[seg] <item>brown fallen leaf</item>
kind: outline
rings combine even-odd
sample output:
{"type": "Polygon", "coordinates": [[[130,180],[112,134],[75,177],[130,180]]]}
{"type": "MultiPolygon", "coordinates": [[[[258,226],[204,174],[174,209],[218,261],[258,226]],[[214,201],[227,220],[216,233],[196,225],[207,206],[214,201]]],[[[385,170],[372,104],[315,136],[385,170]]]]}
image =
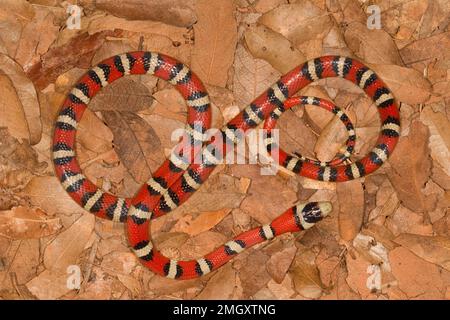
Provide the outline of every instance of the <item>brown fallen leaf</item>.
{"type": "Polygon", "coordinates": [[[254,59],[248,51],[242,45],[238,45],[235,52],[233,87],[233,93],[239,106],[243,106],[247,105],[279,79],[280,73],[276,70],[267,62],[261,59],[254,59]]]}
{"type": "Polygon", "coordinates": [[[422,188],[430,176],[431,164],[429,157],[428,139],[429,133],[428,128],[418,121],[416,121],[411,124],[409,135],[401,140],[399,142],[394,152],[389,159],[390,166],[387,170],[389,179],[394,187],[402,204],[412,211],[421,212],[432,210],[435,205],[436,198],[431,196],[425,197],[422,192],[422,188]],[[408,154],[408,161],[405,161],[405,154],[408,154]]]}
{"type": "Polygon", "coordinates": [[[154,20],[181,27],[190,27],[197,21],[194,9],[194,0],[170,0],[162,2],[157,0],[129,0],[125,2],[119,1],[96,0],[94,4],[97,9],[103,10],[119,17],[125,18],[129,20],[154,20]]]}
{"type": "Polygon", "coordinates": [[[315,259],[315,254],[309,250],[305,251],[301,247],[295,259],[295,263],[291,269],[291,274],[293,281],[295,290],[301,295],[306,298],[313,299],[319,298],[322,294],[323,289],[323,285],[321,281],[319,271],[316,266],[314,261],[315,259]]]}
{"type": "Polygon", "coordinates": [[[201,300],[227,300],[231,298],[235,289],[236,285],[236,272],[230,263],[223,267],[216,273],[213,275],[204,288],[195,298],[201,300]]]}
{"type": "Polygon", "coordinates": [[[37,88],[41,90],[48,86],[50,83],[54,82],[59,75],[64,72],[75,66],[82,68],[89,68],[91,65],[91,59],[95,52],[103,43],[108,36],[120,36],[121,32],[119,29],[113,32],[109,31],[103,31],[95,33],[91,35],[87,33],[83,33],[71,39],[69,43],[59,47],[53,47],[43,55],[42,54],[41,60],[29,68],[26,72],[37,88]]]}
{"type": "Polygon", "coordinates": [[[2,260],[3,268],[0,269],[0,284],[2,288],[13,288],[15,284],[11,282],[13,281],[20,285],[24,284],[35,277],[40,261],[39,262],[40,254],[40,243],[39,239],[25,239],[12,242],[8,250],[4,252],[0,255],[2,260]],[[13,275],[14,280],[12,278],[13,275]]]}
{"type": "Polygon", "coordinates": [[[270,223],[270,221],[279,216],[283,211],[291,207],[297,199],[295,192],[289,188],[287,188],[284,180],[277,176],[268,176],[260,177],[260,167],[255,165],[232,165],[232,171],[235,176],[252,178],[252,182],[249,189],[248,194],[242,202],[240,208],[245,211],[260,224],[270,223]],[[270,184],[270,188],[266,187],[270,184]]]}
{"type": "MultiPolygon", "coordinates": [[[[1,188],[6,189],[21,189],[32,179],[34,175],[42,175],[47,168],[47,164],[43,162],[39,162],[37,153],[35,151],[25,139],[21,144],[18,140],[11,136],[6,128],[0,128],[0,181],[1,188]]],[[[11,208],[4,203],[0,202],[0,209],[3,210],[11,208]]]]}
{"type": "Polygon", "coordinates": [[[283,4],[266,13],[258,19],[258,22],[283,35],[295,45],[298,46],[310,40],[321,40],[329,31],[332,26],[332,22],[327,13],[311,3],[310,1],[304,0],[293,4],[283,4]]]}
{"type": "Polygon", "coordinates": [[[52,300],[57,299],[72,290],[68,288],[67,283],[67,274],[56,271],[49,270],[45,270],[36,277],[30,280],[26,285],[29,291],[37,298],[43,300],[52,300]]]}
{"type": "Polygon", "coordinates": [[[337,184],[336,188],[339,204],[339,232],[342,239],[346,241],[352,241],[359,232],[362,226],[364,211],[364,189],[359,179],[337,184]]]}
{"type": "Polygon", "coordinates": [[[59,26],[54,24],[57,18],[53,12],[47,6],[34,6],[35,14],[34,18],[28,23],[27,23],[23,29],[14,58],[23,68],[26,71],[39,60],[41,55],[46,53],[51,45],[56,40],[59,29],[59,26]]]}
{"type": "Polygon", "coordinates": [[[24,112],[21,104],[12,82],[8,77],[0,74],[0,84],[2,99],[0,102],[0,126],[6,128],[12,136],[20,140],[26,139],[29,140],[30,134],[24,112]]]}
{"type": "Polygon", "coordinates": [[[422,111],[420,115],[420,119],[427,125],[430,131],[429,144],[431,157],[439,164],[444,171],[447,176],[450,176],[450,131],[448,125],[448,119],[443,113],[439,112],[434,112],[431,106],[427,105],[422,111]]]}
{"type": "Polygon", "coordinates": [[[60,220],[57,218],[50,219],[44,212],[38,209],[33,209],[26,207],[15,207],[7,211],[0,211],[0,235],[8,238],[17,239],[42,238],[56,233],[62,226],[60,220]]]}
{"type": "Polygon", "coordinates": [[[231,209],[226,208],[216,211],[199,213],[201,214],[195,219],[190,221],[185,221],[182,224],[178,223],[172,228],[171,232],[183,232],[188,234],[194,236],[203,232],[211,229],[215,226],[231,212],[231,209]]]}
{"type": "Polygon", "coordinates": [[[269,257],[261,251],[255,251],[248,255],[248,256],[243,263],[241,268],[239,270],[239,276],[242,286],[244,298],[247,298],[252,296],[269,282],[271,278],[269,274],[263,266],[268,262],[269,257]]]}
{"type": "Polygon", "coordinates": [[[9,54],[12,58],[17,50],[23,28],[33,19],[36,13],[33,5],[26,1],[3,1],[0,10],[0,18],[1,22],[0,29],[0,42],[3,46],[5,50],[1,53],[9,54]]]}
{"type": "Polygon", "coordinates": [[[288,40],[280,34],[263,25],[257,25],[259,24],[248,27],[244,35],[244,39],[247,46],[252,55],[256,58],[263,59],[270,63],[273,67],[283,74],[289,71],[306,60],[306,59],[302,52],[292,46],[289,40],[288,40]]]}
{"type": "Polygon", "coordinates": [[[276,283],[281,284],[285,278],[286,274],[288,270],[291,265],[297,251],[297,249],[292,241],[286,243],[285,248],[280,251],[273,254],[268,261],[266,266],[269,273],[276,283]]]}
{"type": "Polygon", "coordinates": [[[151,106],[153,101],[151,94],[146,86],[139,82],[129,78],[122,78],[103,89],[93,98],[88,107],[93,111],[120,111],[133,112],[135,113],[151,106]]]}
{"type": "Polygon", "coordinates": [[[418,62],[422,63],[426,63],[436,59],[439,60],[444,60],[449,58],[449,53],[448,48],[450,45],[450,31],[440,33],[411,42],[411,43],[403,48],[399,51],[404,62],[408,66],[418,62]]]}
{"type": "Polygon", "coordinates": [[[107,111],[102,113],[106,122],[114,135],[114,141],[115,149],[125,167],[127,168],[136,181],[142,183],[148,180],[154,170],[165,160],[160,147],[161,142],[152,127],[140,117],[134,113],[128,112],[107,111]]]}
{"type": "Polygon", "coordinates": [[[369,63],[403,65],[403,63],[394,41],[388,33],[382,29],[368,29],[366,23],[354,22],[349,24],[345,33],[345,39],[348,46],[359,58],[369,63]]]}
{"type": "Polygon", "coordinates": [[[442,272],[436,265],[421,259],[412,253],[408,249],[401,247],[397,247],[389,253],[389,258],[392,268],[392,273],[398,282],[398,286],[408,297],[416,299],[443,299],[445,292],[444,278],[448,278],[448,273],[442,272]]]}
{"type": "MultiPolygon", "coordinates": [[[[152,110],[151,114],[157,115],[182,122],[186,122],[186,102],[177,90],[173,88],[167,88],[169,89],[158,90],[153,96],[154,100],[154,104],[151,106],[152,110]]],[[[147,113],[146,111],[143,112],[147,113]]]]}
{"type": "Polygon", "coordinates": [[[386,84],[397,100],[409,104],[416,104],[423,103],[429,99],[432,90],[430,82],[419,72],[413,69],[390,64],[368,64],[386,84]]]}
{"type": "Polygon", "coordinates": [[[402,233],[411,233],[421,235],[433,235],[433,226],[428,222],[424,213],[418,213],[408,209],[402,206],[399,206],[390,219],[387,220],[385,224],[388,229],[396,236],[402,233]]]}
{"type": "Polygon", "coordinates": [[[70,265],[76,264],[80,255],[84,249],[93,231],[95,220],[94,214],[85,213],[67,229],[59,234],[45,249],[44,256],[44,264],[47,269],[66,274],[66,268],[70,265]]]}
{"type": "Polygon", "coordinates": [[[393,240],[395,242],[406,248],[421,258],[431,263],[439,265],[450,272],[450,239],[446,237],[438,236],[426,236],[411,234],[401,234],[393,240]]]}
{"type": "MultiPolygon", "coordinates": [[[[28,78],[20,66],[16,62],[6,55],[0,54],[0,70],[9,77],[14,87],[21,105],[19,108],[24,114],[26,119],[29,132],[28,138],[31,144],[37,144],[41,138],[42,124],[41,124],[39,103],[34,85],[28,78]]],[[[8,126],[15,121],[11,121],[8,126]]]]}
{"type": "Polygon", "coordinates": [[[236,21],[234,17],[235,6],[233,1],[209,0],[196,0],[196,12],[198,17],[198,21],[194,26],[195,42],[193,50],[191,67],[194,72],[207,84],[225,87],[228,77],[228,70],[231,66],[233,62],[233,56],[237,41],[237,28],[236,21]]]}

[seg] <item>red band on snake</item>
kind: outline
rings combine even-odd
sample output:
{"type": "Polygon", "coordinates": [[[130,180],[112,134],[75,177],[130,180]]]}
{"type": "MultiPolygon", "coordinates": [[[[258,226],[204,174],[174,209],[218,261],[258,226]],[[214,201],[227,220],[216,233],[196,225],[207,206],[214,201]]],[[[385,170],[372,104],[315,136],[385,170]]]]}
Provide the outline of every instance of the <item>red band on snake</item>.
{"type": "Polygon", "coordinates": [[[181,261],[172,260],[162,255],[152,244],[149,232],[150,219],[163,215],[178,207],[196,191],[226,154],[227,146],[239,142],[243,137],[243,133],[266,120],[268,129],[275,124],[269,118],[277,118],[285,109],[297,104],[317,104],[337,114],[345,124],[349,133],[346,152],[328,164],[285,153],[268,137],[266,142],[269,152],[279,151],[279,164],[303,176],[322,181],[346,181],[364,176],[378,169],[387,159],[394,149],[399,137],[400,123],[398,108],[390,91],[376,74],[357,60],[336,56],[325,56],[307,62],[286,74],[221,129],[222,139],[215,140],[200,150],[201,162],[189,164],[199,150],[195,149],[188,159],[179,155],[183,146],[179,145],[172,154],[171,159],[166,161],[133,199],[121,199],[100,190],[83,175],[76,160],[74,147],[76,128],[89,101],[100,88],[124,75],[150,73],[175,85],[187,102],[189,108],[187,128],[195,145],[202,140],[204,131],[209,128],[211,116],[208,96],[200,80],[185,66],[174,59],[157,53],[147,52],[132,52],[107,59],[92,69],[77,83],[65,102],[58,118],[54,136],[53,155],[56,172],[64,187],[74,200],[86,209],[100,217],[120,221],[126,221],[129,241],[134,251],[144,265],[154,272],[172,279],[187,279],[197,277],[215,270],[245,249],[286,232],[294,232],[309,228],[332,210],[329,202],[301,204],[289,209],[269,224],[243,233],[204,257],[195,260],[181,261]],[[354,147],[354,130],[347,116],[332,104],[315,98],[301,97],[290,99],[294,94],[312,82],[327,77],[340,77],[356,84],[375,102],[381,119],[381,130],[376,145],[367,156],[350,164],[338,165],[348,158],[354,147]]]}

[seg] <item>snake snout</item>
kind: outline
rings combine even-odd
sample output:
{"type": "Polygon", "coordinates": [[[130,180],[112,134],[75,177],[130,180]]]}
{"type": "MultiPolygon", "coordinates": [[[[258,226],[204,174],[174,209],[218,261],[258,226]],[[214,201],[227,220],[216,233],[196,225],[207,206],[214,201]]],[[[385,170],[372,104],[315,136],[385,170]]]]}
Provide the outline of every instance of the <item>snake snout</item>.
{"type": "Polygon", "coordinates": [[[302,210],[302,213],[304,221],[309,224],[313,224],[321,220],[325,217],[331,212],[332,208],[332,206],[330,202],[310,202],[305,205],[302,210]]]}

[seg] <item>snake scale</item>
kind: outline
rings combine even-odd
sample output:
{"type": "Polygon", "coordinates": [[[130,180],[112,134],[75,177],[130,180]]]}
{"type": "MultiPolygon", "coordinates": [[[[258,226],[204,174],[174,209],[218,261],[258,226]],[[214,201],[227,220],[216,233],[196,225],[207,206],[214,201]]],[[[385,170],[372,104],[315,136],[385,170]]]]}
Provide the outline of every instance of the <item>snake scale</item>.
{"type": "Polygon", "coordinates": [[[393,151],[398,140],[400,131],[400,119],[397,105],[391,92],[377,75],[362,63],[352,58],[337,56],[325,56],[311,60],[297,67],[283,76],[219,130],[221,138],[205,142],[204,135],[211,125],[211,109],[209,96],[202,82],[186,65],[166,55],[154,52],[137,51],[114,56],[103,61],[87,72],[72,89],[63,104],[56,121],[53,143],[53,158],[56,174],[65,190],[78,204],[98,217],[125,223],[130,245],[142,264],[157,274],[173,279],[189,279],[207,274],[220,267],[245,249],[286,232],[294,232],[308,229],[328,214],[332,210],[330,202],[300,203],[284,212],[270,223],[242,233],[203,257],[192,260],[178,261],[164,256],[152,243],[150,233],[150,220],[161,216],[179,207],[202,185],[227,152],[229,146],[242,141],[246,132],[265,121],[264,126],[268,133],[264,140],[268,153],[278,152],[278,164],[300,175],[316,180],[341,182],[359,178],[376,170],[384,163],[393,151]],[[186,133],[189,138],[179,143],[171,154],[133,198],[120,198],[101,190],[84,175],[76,158],[75,145],[77,127],[89,102],[101,88],[126,75],[136,75],[150,74],[169,82],[178,90],[185,100],[188,107],[186,133]],[[349,135],[344,150],[331,162],[323,162],[284,152],[277,144],[271,133],[276,121],[285,110],[300,104],[316,105],[334,113],[345,125],[349,135]],[[351,81],[362,89],[376,104],[381,122],[381,129],[376,144],[366,156],[354,162],[348,161],[355,144],[355,130],[347,115],[332,103],[315,97],[294,96],[298,91],[314,81],[330,77],[338,77],[351,81]]]}

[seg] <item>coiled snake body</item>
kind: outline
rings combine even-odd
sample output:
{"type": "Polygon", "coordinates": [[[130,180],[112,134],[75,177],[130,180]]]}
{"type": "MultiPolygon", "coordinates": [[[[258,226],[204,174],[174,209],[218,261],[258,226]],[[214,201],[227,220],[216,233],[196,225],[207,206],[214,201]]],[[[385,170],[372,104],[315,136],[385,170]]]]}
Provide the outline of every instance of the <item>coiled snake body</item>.
{"type": "Polygon", "coordinates": [[[331,203],[325,202],[299,204],[289,209],[268,224],[243,233],[201,258],[195,260],[179,261],[167,258],[153,246],[149,232],[150,219],[164,215],[182,204],[199,188],[230,148],[225,148],[242,140],[245,132],[264,121],[268,133],[265,142],[269,154],[277,151],[279,164],[292,171],[308,178],[325,181],[346,181],[364,176],[374,171],[384,163],[392,152],[398,140],[400,129],[399,112],[392,94],[376,74],[357,60],[338,56],[325,56],[306,62],[283,76],[272,86],[264,92],[220,130],[221,139],[211,141],[201,148],[205,131],[210,128],[211,112],[209,97],[201,81],[187,66],[168,56],[159,53],[138,51],[115,56],[105,60],[86,73],[73,88],[64,102],[56,122],[53,144],[53,159],[56,173],[63,186],[72,198],[84,208],[99,217],[126,223],[130,245],[143,264],[154,272],[171,279],[189,279],[209,273],[223,265],[241,251],[263,241],[271,239],[283,233],[305,230],[331,212],[331,203]],[[103,87],[126,74],[152,74],[173,84],[185,99],[188,107],[186,131],[190,138],[175,147],[172,154],[142,187],[134,198],[120,198],[99,189],[82,173],[75,154],[75,138],[77,126],[92,97],[103,87]],[[325,163],[286,153],[278,147],[270,132],[283,111],[297,104],[318,105],[335,113],[345,125],[349,134],[345,150],[333,161],[325,163]],[[349,164],[342,163],[349,158],[354,148],[355,138],[354,128],[345,113],[328,101],[312,97],[291,97],[302,88],[314,81],[328,77],[340,77],[359,85],[376,104],[381,121],[381,130],[375,147],[364,158],[349,164]],[[198,156],[201,161],[191,161],[198,156]]]}

